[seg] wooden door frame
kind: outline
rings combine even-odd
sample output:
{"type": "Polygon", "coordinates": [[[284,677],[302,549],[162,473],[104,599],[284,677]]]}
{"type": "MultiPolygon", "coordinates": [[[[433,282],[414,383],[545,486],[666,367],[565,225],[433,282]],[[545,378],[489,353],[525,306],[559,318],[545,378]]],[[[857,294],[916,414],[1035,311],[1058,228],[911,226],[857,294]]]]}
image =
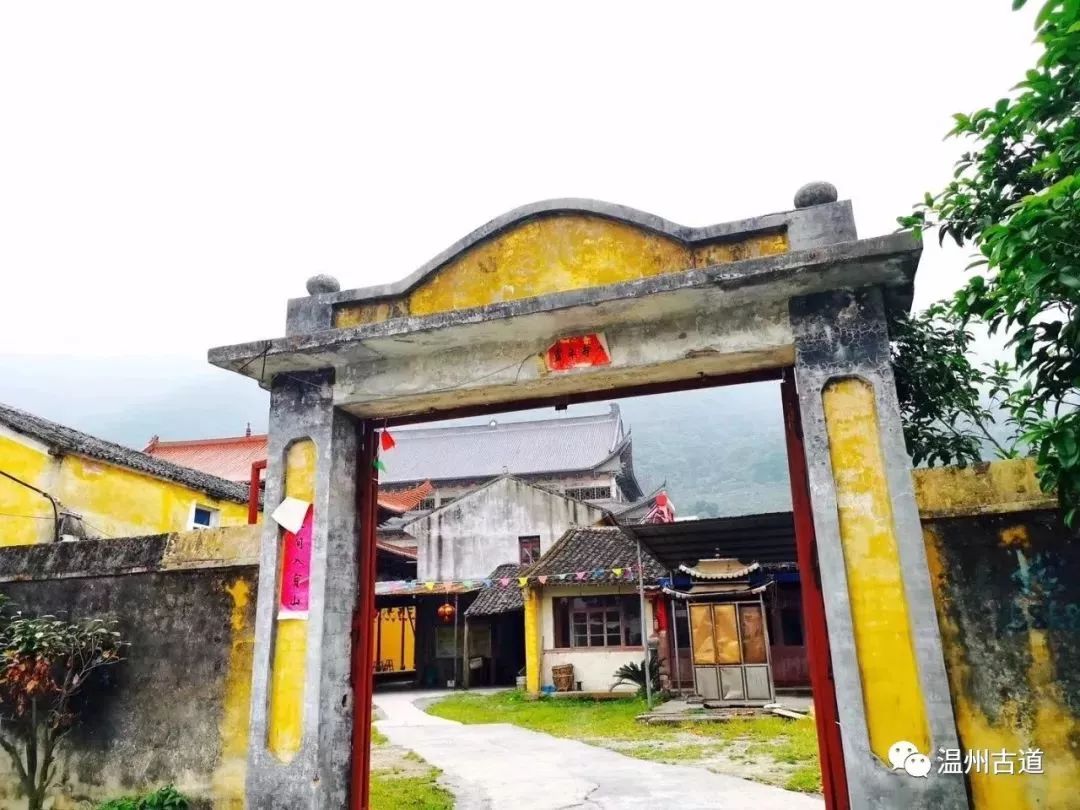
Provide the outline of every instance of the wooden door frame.
{"type": "Polygon", "coordinates": [[[817,556],[816,542],[798,396],[793,368],[786,368],[783,374],[781,389],[794,522],[807,655],[809,666],[824,796],[827,810],[849,810],[849,799],[828,638],[824,601],[817,556]]]}

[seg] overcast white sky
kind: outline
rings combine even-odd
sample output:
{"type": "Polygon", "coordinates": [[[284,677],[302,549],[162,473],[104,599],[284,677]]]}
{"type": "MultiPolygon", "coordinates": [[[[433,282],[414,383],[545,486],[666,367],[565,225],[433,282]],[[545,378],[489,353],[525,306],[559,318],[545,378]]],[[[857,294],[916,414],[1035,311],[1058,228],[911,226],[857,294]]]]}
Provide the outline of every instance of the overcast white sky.
{"type": "MultiPolygon", "coordinates": [[[[955,111],[968,111],[1003,96],[1033,61],[1031,12],[1011,13],[1007,0],[914,2],[632,3],[230,3],[7,3],[0,5],[0,262],[3,280],[0,354],[172,355],[200,364],[208,347],[283,334],[285,299],[303,294],[305,278],[320,271],[336,275],[345,288],[396,280],[486,220],[520,204],[551,197],[583,195],[627,204],[685,224],[706,224],[789,208],[795,188],[810,179],[830,179],[854,203],[861,236],[887,232],[923,191],[945,183],[959,145],[941,140],[955,111]]],[[[917,288],[917,304],[925,304],[957,287],[967,256],[927,246],[917,288]]]]}

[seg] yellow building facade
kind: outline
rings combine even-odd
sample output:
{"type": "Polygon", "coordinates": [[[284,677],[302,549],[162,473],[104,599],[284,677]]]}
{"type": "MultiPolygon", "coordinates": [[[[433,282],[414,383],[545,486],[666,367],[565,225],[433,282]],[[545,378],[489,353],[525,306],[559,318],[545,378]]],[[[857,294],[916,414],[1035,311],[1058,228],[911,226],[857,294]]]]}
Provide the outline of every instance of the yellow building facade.
{"type": "Polygon", "coordinates": [[[109,538],[183,531],[193,528],[244,525],[247,521],[246,487],[166,462],[0,404],[0,542],[2,546],[51,542],[64,536],[109,538]]]}

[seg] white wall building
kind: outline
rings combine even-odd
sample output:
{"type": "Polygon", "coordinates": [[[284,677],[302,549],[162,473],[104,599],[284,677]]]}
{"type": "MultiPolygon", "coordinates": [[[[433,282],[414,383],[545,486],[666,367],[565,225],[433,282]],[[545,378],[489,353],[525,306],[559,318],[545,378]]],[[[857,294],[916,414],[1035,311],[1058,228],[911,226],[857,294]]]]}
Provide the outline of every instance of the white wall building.
{"type": "Polygon", "coordinates": [[[429,581],[480,579],[487,577],[497,567],[508,563],[527,564],[535,562],[573,525],[591,525],[603,519],[606,513],[600,507],[565,496],[511,475],[502,475],[447,504],[417,518],[402,528],[417,541],[417,579],[429,581]]]}

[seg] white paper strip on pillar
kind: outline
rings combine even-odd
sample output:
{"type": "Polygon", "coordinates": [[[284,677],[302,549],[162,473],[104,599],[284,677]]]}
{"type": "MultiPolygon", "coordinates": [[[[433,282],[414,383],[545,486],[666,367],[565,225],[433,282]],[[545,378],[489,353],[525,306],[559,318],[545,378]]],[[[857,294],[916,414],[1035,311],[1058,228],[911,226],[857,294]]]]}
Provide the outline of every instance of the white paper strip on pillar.
{"type": "Polygon", "coordinates": [[[278,525],[295,534],[299,532],[311,503],[296,498],[286,497],[273,512],[271,517],[278,525]]]}

